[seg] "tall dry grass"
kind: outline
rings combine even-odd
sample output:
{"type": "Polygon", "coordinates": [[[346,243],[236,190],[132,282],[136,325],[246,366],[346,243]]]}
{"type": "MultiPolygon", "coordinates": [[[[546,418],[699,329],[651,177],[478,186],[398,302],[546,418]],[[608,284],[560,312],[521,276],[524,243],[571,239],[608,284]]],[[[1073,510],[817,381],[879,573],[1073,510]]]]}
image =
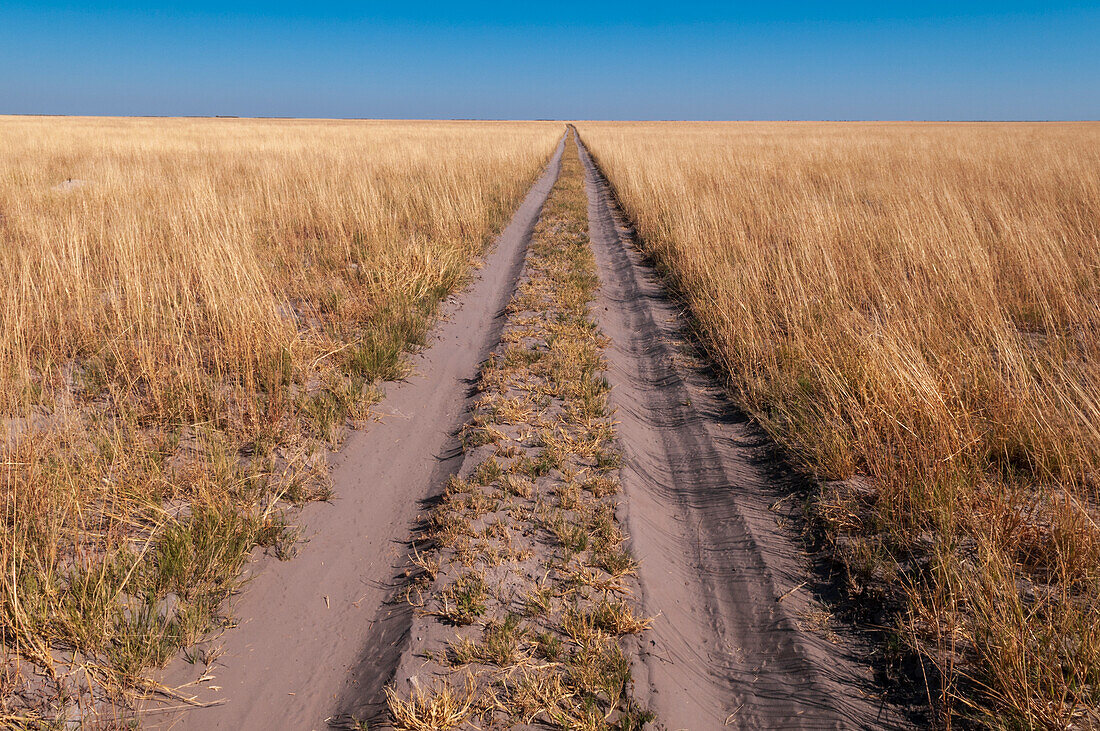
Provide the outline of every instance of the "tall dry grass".
{"type": "Polygon", "coordinates": [[[0,672],[7,712],[36,714],[73,688],[32,677],[76,657],[102,702],[102,691],[137,681],[142,670],[208,631],[247,551],[258,542],[283,546],[282,505],[326,495],[323,452],[373,396],[372,383],[402,373],[401,351],[422,340],[440,299],[455,289],[528,188],[563,129],[550,123],[351,122],[7,118],[0,118],[0,559],[0,642],[35,673],[0,672]]]}
{"type": "Polygon", "coordinates": [[[996,727],[1059,728],[1100,723],[1100,532],[1096,523],[1100,481],[1100,124],[610,124],[577,125],[609,176],[650,253],[669,271],[741,403],[823,484],[815,502],[857,584],[897,586],[907,598],[898,629],[941,674],[929,697],[947,719],[965,716],[996,727]]]}

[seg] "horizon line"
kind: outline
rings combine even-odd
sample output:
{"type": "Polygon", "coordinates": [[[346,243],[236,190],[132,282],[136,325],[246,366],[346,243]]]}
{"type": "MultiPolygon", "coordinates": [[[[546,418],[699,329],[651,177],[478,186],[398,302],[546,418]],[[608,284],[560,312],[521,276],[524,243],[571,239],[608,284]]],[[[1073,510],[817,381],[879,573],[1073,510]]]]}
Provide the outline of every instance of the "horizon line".
{"type": "Polygon", "coordinates": [[[857,118],[721,118],[699,119],[675,118],[584,118],[568,117],[556,118],[534,117],[361,117],[320,117],[275,115],[191,114],[170,115],[162,114],[95,114],[16,112],[0,112],[0,117],[96,118],[105,119],[176,119],[303,121],[374,121],[439,122],[613,122],[636,123],[659,122],[702,123],[978,123],[998,123],[1002,124],[1019,123],[1100,123],[1100,118],[857,118]]]}

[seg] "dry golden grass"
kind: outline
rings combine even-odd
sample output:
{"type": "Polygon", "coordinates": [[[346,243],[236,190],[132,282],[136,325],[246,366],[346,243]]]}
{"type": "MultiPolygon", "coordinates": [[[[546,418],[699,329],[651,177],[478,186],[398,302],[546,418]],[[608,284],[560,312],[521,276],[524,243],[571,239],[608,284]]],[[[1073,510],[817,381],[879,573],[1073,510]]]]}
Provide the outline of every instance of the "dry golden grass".
{"type": "Polygon", "coordinates": [[[895,577],[908,599],[902,630],[943,674],[942,687],[930,693],[945,715],[967,714],[996,727],[1063,727],[1100,722],[1100,535],[1095,518],[1100,481],[1100,124],[616,124],[584,123],[579,130],[608,174],[649,251],[670,274],[698,321],[702,335],[742,403],[804,466],[826,482],[817,504],[855,575],[895,577]]]}
{"type": "MultiPolygon", "coordinates": [[[[49,671],[57,658],[83,657],[106,686],[136,682],[142,670],[204,634],[251,546],[279,541],[281,505],[325,495],[323,449],[372,397],[372,382],[401,375],[401,351],[423,338],[440,299],[462,282],[471,264],[529,187],[563,130],[558,124],[7,118],[0,118],[0,595],[0,639],[14,655],[49,671]]],[[[17,674],[3,673],[3,704],[15,709],[19,692],[39,702],[61,685],[29,686],[17,674]]]]}

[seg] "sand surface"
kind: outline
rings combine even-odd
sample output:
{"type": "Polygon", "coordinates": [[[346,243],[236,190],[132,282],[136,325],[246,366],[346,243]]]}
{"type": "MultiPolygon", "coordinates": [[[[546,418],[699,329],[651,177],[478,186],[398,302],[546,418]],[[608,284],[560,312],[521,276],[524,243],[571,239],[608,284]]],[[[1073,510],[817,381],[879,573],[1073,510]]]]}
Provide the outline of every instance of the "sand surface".
{"type": "Polygon", "coordinates": [[[894,728],[900,718],[878,699],[870,668],[855,658],[868,651],[821,632],[804,631],[818,609],[811,592],[812,570],[797,535],[771,507],[785,496],[796,497],[782,467],[759,430],[727,403],[722,388],[691,355],[680,311],[642,256],[603,176],[582,145],[589,199],[590,236],[602,284],[594,310],[600,327],[610,339],[608,376],[624,453],[623,481],[625,523],[639,567],[644,612],[657,618],[643,642],[643,663],[633,669],[637,696],[670,729],[770,728],[894,728]]]}
{"type": "Polygon", "coordinates": [[[259,556],[248,569],[251,579],[231,606],[239,624],[215,639],[222,653],[209,668],[177,660],[168,666],[161,681],[205,705],[182,712],[146,712],[143,726],[185,729],[325,729],[349,699],[375,697],[397,663],[410,617],[387,603],[396,576],[406,564],[408,536],[424,501],[436,493],[461,462],[455,431],[465,420],[472,383],[481,361],[498,340],[503,310],[516,285],[530,233],[558,173],[563,145],[559,146],[544,174],[537,180],[495,245],[473,283],[446,308],[428,346],[413,358],[414,374],[406,381],[390,384],[377,410],[382,419],[365,430],[353,432],[337,456],[333,472],[336,498],[330,503],[306,506],[299,518],[308,541],[293,559],[283,562],[259,556]]]}

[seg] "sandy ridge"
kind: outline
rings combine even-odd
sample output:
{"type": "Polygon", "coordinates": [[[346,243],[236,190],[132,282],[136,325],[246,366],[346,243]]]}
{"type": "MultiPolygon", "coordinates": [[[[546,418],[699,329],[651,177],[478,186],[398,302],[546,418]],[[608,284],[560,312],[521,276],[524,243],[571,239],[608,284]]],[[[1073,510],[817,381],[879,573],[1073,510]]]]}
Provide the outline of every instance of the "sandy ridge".
{"type": "Polygon", "coordinates": [[[598,281],[589,244],[583,169],[573,143],[569,141],[558,180],[532,236],[524,268],[499,344],[482,368],[479,391],[466,432],[464,463],[417,535],[419,571],[411,580],[406,599],[416,606],[411,638],[390,688],[390,710],[398,728],[498,728],[639,729],[651,715],[632,701],[629,657],[649,622],[636,613],[632,599],[635,567],[616,519],[619,457],[603,371],[605,340],[595,328],[590,307],[598,281]]]}

